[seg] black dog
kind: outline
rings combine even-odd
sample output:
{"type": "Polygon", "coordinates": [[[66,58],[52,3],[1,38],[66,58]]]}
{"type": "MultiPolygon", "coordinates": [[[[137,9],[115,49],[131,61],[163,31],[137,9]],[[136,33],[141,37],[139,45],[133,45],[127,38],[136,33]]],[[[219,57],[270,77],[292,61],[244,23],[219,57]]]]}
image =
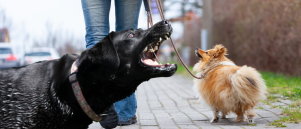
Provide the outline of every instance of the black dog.
{"type": "Polygon", "coordinates": [[[61,58],[57,60],[39,62],[27,66],[9,69],[0,71],[0,128],[26,128],[57,129],[65,128],[69,129],[82,128],[87,128],[93,122],[83,111],[79,105],[72,90],[68,77],[70,73],[71,64],[78,58],[78,67],[77,78],[83,94],[86,99],[89,106],[93,109],[96,114],[101,114],[104,110],[115,102],[125,98],[131,95],[141,83],[155,77],[167,77],[171,76],[176,72],[177,66],[173,64],[158,65],[155,61],[155,57],[153,52],[157,53],[159,47],[164,39],[165,40],[172,34],[172,28],[167,21],[163,21],[156,24],[151,28],[147,30],[137,29],[139,30],[128,30],[117,32],[112,32],[102,40],[91,48],[83,52],[80,56],[74,55],[65,55],[61,58]]]}

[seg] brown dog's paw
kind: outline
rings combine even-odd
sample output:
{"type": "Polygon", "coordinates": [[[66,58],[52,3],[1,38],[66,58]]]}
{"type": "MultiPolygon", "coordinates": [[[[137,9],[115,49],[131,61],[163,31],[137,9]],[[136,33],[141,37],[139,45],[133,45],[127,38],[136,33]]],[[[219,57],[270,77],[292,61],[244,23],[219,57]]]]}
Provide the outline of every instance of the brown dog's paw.
{"type": "Polygon", "coordinates": [[[215,117],[217,118],[214,118],[209,122],[213,123],[217,123],[219,121],[219,117],[215,117]]]}
{"type": "Polygon", "coordinates": [[[249,124],[254,124],[254,118],[250,116],[250,117],[247,118],[248,125],[249,124]]]}

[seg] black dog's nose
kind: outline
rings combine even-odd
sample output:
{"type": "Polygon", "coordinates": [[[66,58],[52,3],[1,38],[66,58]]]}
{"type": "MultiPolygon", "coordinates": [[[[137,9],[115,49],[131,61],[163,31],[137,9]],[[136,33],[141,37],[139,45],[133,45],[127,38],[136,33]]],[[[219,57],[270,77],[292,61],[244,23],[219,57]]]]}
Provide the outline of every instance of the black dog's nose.
{"type": "Polygon", "coordinates": [[[163,24],[169,24],[169,21],[167,20],[162,21],[165,23],[163,24]]]}

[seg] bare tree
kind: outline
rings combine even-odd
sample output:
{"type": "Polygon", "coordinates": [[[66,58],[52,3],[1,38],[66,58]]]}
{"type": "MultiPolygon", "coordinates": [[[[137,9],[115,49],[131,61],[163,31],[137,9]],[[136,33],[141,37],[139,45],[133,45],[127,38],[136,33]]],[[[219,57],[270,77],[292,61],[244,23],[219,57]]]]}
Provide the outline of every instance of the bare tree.
{"type": "Polygon", "coordinates": [[[76,38],[73,33],[60,27],[59,28],[55,28],[52,23],[48,21],[45,25],[46,29],[45,38],[41,39],[38,39],[38,37],[34,37],[34,46],[37,47],[51,47],[56,49],[59,53],[61,55],[68,53],[69,54],[78,53],[84,50],[84,43],[80,38],[76,38]]]}
{"type": "Polygon", "coordinates": [[[6,13],[4,9],[0,6],[0,28],[5,28],[10,29],[12,27],[12,23],[11,19],[9,19],[6,15],[6,13]]]}
{"type": "Polygon", "coordinates": [[[168,2],[168,4],[166,5],[164,5],[164,11],[169,11],[173,9],[173,5],[177,4],[181,4],[181,16],[184,16],[188,11],[192,11],[199,14],[199,16],[201,11],[202,5],[202,4],[201,0],[163,0],[163,2],[168,2]]]}

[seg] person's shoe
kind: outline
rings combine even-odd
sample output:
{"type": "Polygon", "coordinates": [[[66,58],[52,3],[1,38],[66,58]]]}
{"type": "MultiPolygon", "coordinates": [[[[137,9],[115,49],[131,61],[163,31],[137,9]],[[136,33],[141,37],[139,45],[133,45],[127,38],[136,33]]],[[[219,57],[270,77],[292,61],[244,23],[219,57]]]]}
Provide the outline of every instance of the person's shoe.
{"type": "Polygon", "coordinates": [[[119,118],[114,106],[114,104],[112,104],[112,105],[108,110],[107,112],[106,110],[106,114],[108,114],[108,116],[106,116],[103,120],[99,122],[103,128],[108,129],[114,128],[118,125],[119,121],[119,118]]]}
{"type": "Polygon", "coordinates": [[[135,114],[133,118],[132,116],[132,124],[136,124],[137,122],[137,118],[135,114]]]}
{"type": "Polygon", "coordinates": [[[137,122],[137,118],[135,114],[131,119],[132,120],[126,121],[119,121],[119,126],[125,126],[133,124],[136,124],[137,122]]]}

